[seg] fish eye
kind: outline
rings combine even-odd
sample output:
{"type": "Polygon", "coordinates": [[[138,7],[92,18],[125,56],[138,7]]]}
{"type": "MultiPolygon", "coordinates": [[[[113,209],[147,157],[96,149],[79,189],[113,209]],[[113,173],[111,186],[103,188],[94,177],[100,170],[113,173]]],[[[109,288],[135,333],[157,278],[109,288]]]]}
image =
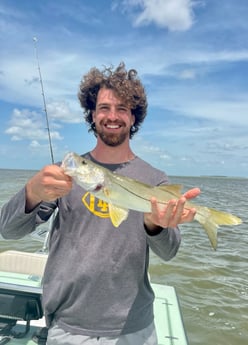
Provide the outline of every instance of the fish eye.
{"type": "Polygon", "coordinates": [[[82,160],[82,165],[87,165],[87,164],[85,160],[82,160]]]}

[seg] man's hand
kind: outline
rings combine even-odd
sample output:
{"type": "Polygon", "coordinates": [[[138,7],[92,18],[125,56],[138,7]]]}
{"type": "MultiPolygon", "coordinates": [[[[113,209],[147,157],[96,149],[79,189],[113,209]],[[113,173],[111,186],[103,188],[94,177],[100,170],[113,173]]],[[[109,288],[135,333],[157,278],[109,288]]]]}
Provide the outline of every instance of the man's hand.
{"type": "Polygon", "coordinates": [[[55,165],[48,165],[41,170],[28,181],[26,185],[26,212],[29,212],[37,206],[40,202],[45,201],[47,202],[56,200],[58,198],[68,194],[72,187],[72,178],[65,174],[59,166],[55,165]]]}
{"type": "Polygon", "coordinates": [[[172,199],[163,207],[159,206],[155,197],[151,199],[151,213],[146,213],[144,216],[144,223],[146,227],[150,232],[155,231],[159,228],[163,228],[174,227],[178,226],[180,224],[193,221],[196,212],[196,208],[185,208],[185,204],[188,199],[194,198],[200,194],[200,189],[194,188],[185,193],[182,197],[177,200],[172,199]]]}

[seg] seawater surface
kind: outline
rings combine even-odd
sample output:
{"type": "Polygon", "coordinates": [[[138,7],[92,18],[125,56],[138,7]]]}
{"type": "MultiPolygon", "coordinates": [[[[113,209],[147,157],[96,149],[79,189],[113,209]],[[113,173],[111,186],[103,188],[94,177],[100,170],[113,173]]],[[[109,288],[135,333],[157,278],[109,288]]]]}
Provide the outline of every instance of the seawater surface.
{"type": "MultiPolygon", "coordinates": [[[[182,242],[179,252],[173,260],[165,263],[153,254],[151,254],[150,271],[152,281],[163,284],[171,285],[175,287],[180,301],[183,317],[190,345],[243,345],[248,344],[248,179],[220,177],[170,177],[171,183],[179,183],[183,185],[185,190],[194,187],[201,187],[202,194],[193,202],[233,213],[242,218],[243,225],[227,227],[220,227],[219,231],[217,252],[212,249],[206,234],[199,224],[195,222],[181,226],[182,242]]],[[[0,170],[0,207],[15,193],[16,193],[35,172],[22,170],[0,170]]],[[[41,243],[30,237],[26,237],[18,241],[6,241],[0,238],[0,251],[11,249],[35,251],[42,247],[41,243]]]]}

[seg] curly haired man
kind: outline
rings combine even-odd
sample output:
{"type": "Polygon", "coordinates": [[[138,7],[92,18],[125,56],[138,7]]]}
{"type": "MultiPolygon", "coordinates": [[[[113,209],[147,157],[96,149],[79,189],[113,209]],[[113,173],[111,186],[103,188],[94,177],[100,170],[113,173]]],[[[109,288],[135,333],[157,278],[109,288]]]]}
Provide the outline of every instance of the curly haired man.
{"type": "MultiPolygon", "coordinates": [[[[44,276],[43,297],[43,304],[48,330],[47,345],[105,344],[110,345],[157,345],[157,338],[153,318],[153,305],[154,295],[148,277],[149,253],[150,249],[165,261],[172,259],[177,253],[181,240],[178,224],[193,221],[196,209],[184,209],[185,199],[195,197],[199,192],[190,190],[178,200],[171,200],[163,209],[159,208],[155,198],[151,198],[151,213],[144,214],[131,210],[126,221],[122,223],[117,231],[109,220],[108,206],[105,202],[96,199],[86,191],[74,183],[70,177],[65,175],[59,164],[46,166],[31,178],[23,188],[2,208],[0,229],[4,238],[19,238],[35,230],[36,225],[47,221],[57,207],[58,211],[51,232],[48,258],[44,276]]],[[[134,69],[127,71],[122,62],[117,68],[91,69],[82,79],[78,95],[90,131],[95,132],[96,144],[92,151],[82,154],[87,158],[119,174],[140,180],[151,185],[168,184],[167,175],[140,158],[130,148],[130,140],[139,129],[146,116],[147,110],[146,92],[134,69]]]]}

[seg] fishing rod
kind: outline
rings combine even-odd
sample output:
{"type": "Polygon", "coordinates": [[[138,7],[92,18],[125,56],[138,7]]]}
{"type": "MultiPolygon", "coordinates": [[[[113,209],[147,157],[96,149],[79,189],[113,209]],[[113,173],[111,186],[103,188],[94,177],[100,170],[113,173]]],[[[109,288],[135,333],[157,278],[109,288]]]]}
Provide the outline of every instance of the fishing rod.
{"type": "Polygon", "coordinates": [[[39,75],[39,79],[41,87],[41,91],[43,100],[44,109],[46,120],[46,121],[48,136],[50,151],[51,160],[54,165],[54,158],[52,145],[51,134],[50,130],[48,114],[47,109],[45,95],[44,90],[43,83],[40,66],[38,54],[37,44],[38,40],[36,37],[33,37],[35,52],[37,63],[39,75]]]}
{"type": "MultiPolygon", "coordinates": [[[[43,100],[44,109],[46,121],[48,137],[49,143],[50,153],[52,164],[54,164],[54,157],[52,144],[50,128],[49,123],[49,119],[47,110],[46,101],[43,83],[40,65],[39,60],[37,45],[38,39],[35,37],[33,37],[35,52],[37,63],[39,75],[39,79],[41,87],[41,91],[43,100]]],[[[48,247],[50,236],[50,234],[55,217],[56,217],[57,209],[55,209],[55,210],[50,218],[50,225],[48,230],[46,233],[45,239],[43,243],[43,246],[41,250],[41,253],[47,253],[48,251],[48,247]]]]}

